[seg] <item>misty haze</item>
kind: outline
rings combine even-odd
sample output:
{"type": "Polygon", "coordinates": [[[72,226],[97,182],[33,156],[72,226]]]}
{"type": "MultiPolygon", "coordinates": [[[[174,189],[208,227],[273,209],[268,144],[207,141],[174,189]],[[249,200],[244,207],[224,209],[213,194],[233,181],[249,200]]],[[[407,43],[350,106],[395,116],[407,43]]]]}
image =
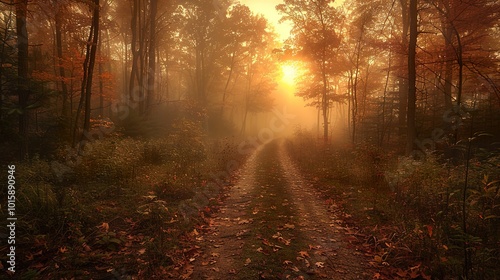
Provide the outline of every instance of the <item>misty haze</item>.
{"type": "Polygon", "coordinates": [[[30,0],[0,0],[0,189],[0,279],[191,279],[195,280],[262,279],[452,279],[483,280],[500,279],[500,21],[500,2],[495,0],[30,0]]]}

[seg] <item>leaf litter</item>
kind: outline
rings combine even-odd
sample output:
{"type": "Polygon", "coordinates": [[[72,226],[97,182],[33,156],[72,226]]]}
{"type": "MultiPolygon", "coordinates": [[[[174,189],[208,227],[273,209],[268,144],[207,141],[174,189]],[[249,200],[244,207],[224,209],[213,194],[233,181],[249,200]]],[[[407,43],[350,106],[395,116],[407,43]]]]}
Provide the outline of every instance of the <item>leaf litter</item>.
{"type": "Polygon", "coordinates": [[[335,202],[320,200],[321,196],[306,183],[287,154],[282,144],[274,141],[252,154],[240,171],[240,181],[230,189],[226,200],[217,215],[213,215],[212,224],[204,239],[198,240],[203,252],[193,263],[193,271],[187,270],[185,274],[191,279],[368,279],[372,279],[375,273],[369,264],[370,259],[358,251],[353,230],[342,226],[342,217],[330,212],[335,202]],[[273,162],[263,163],[266,157],[273,157],[273,162]],[[258,183],[263,177],[267,178],[270,182],[258,183]],[[284,192],[278,191],[279,186],[286,188],[284,192]]]}

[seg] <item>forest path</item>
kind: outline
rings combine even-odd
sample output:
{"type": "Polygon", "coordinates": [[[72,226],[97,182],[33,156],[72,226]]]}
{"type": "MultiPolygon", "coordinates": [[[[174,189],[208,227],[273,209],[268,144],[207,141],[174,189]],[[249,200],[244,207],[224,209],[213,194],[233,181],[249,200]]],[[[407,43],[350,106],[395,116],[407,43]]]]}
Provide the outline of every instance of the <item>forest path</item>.
{"type": "Polygon", "coordinates": [[[327,206],[318,193],[304,180],[288,155],[283,141],[275,140],[259,148],[248,160],[241,170],[239,182],[232,188],[218,215],[213,218],[210,232],[198,239],[203,252],[193,263],[194,270],[189,279],[346,279],[370,279],[373,274],[369,272],[368,262],[363,255],[349,242],[350,238],[349,229],[342,226],[342,221],[326,208],[327,206]]]}

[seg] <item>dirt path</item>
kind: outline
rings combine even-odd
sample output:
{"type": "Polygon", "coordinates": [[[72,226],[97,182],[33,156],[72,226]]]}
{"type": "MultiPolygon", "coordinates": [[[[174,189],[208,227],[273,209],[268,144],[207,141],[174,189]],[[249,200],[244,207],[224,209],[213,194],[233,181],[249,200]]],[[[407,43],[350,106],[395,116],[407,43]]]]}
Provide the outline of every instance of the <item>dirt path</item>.
{"type": "Polygon", "coordinates": [[[251,156],[241,171],[240,180],[231,190],[218,216],[213,218],[211,231],[202,237],[199,245],[203,250],[203,254],[193,262],[194,272],[190,275],[191,279],[370,279],[373,274],[369,272],[367,261],[350,243],[349,229],[342,227],[341,222],[328,208],[317,192],[312,189],[302,177],[287,154],[282,141],[274,141],[262,147],[251,156]]]}

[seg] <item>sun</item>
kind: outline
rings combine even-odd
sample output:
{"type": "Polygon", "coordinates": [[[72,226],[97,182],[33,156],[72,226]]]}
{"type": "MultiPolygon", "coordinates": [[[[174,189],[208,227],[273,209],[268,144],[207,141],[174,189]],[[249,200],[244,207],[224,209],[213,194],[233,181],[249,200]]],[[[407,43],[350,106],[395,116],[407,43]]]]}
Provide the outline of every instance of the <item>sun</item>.
{"type": "Polygon", "coordinates": [[[296,66],[292,64],[286,63],[281,65],[282,77],[282,81],[287,84],[290,85],[294,85],[298,76],[298,70],[296,66]]]}
{"type": "Polygon", "coordinates": [[[283,64],[281,65],[282,75],[282,80],[287,84],[292,85],[294,84],[297,77],[298,72],[296,67],[294,65],[290,64],[286,63],[288,64],[283,64]]]}

